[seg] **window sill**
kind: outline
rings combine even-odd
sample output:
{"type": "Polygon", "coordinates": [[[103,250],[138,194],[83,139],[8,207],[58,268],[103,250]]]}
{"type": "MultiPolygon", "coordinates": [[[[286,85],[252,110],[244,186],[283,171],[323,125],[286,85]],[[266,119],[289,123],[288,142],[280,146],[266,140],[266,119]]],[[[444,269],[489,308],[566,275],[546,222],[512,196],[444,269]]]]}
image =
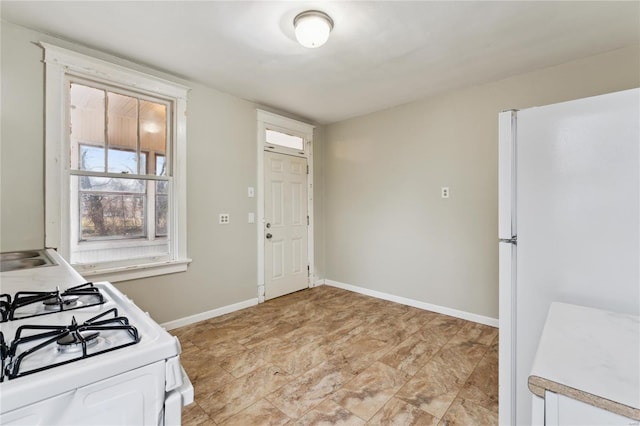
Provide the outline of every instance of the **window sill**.
{"type": "Polygon", "coordinates": [[[77,272],[90,281],[102,281],[117,282],[145,278],[162,275],[177,273],[186,271],[191,259],[182,259],[184,260],[168,261],[106,268],[83,268],[77,265],[73,265],[77,272]]]}

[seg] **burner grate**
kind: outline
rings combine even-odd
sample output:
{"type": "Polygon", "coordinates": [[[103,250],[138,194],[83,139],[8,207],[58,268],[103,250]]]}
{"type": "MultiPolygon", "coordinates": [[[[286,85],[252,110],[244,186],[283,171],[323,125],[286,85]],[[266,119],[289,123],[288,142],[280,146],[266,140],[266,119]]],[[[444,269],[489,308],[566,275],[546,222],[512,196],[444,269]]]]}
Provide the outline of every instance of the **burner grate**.
{"type": "Polygon", "coordinates": [[[7,294],[0,294],[0,322],[4,322],[8,320],[11,309],[11,296],[7,294]]]}
{"type": "MultiPolygon", "coordinates": [[[[4,369],[4,373],[9,380],[48,369],[122,348],[138,343],[140,339],[139,333],[135,327],[130,325],[126,317],[119,316],[116,308],[112,308],[78,325],[74,316],[70,325],[63,326],[25,325],[18,328],[15,337],[8,350],[8,357],[10,361],[4,369]],[[78,347],[78,355],[58,362],[54,361],[43,366],[29,369],[20,369],[23,363],[40,352],[55,347],[59,347],[59,342],[68,340],[76,342],[78,347]],[[99,346],[93,341],[98,337],[94,332],[103,333],[113,332],[118,333],[125,333],[128,337],[127,342],[102,349],[94,349],[99,346]],[[23,336],[30,331],[38,331],[42,332],[23,336]],[[35,345],[29,347],[34,341],[35,345]],[[95,350],[89,351],[90,347],[95,350]]],[[[74,351],[60,351],[67,355],[74,351]]]]}
{"type": "Polygon", "coordinates": [[[5,361],[8,356],[8,349],[4,339],[4,335],[2,331],[0,331],[0,363],[2,368],[0,371],[0,382],[3,382],[4,380],[5,361]]]}
{"type": "MultiPolygon", "coordinates": [[[[4,305],[4,302],[10,304],[7,314],[8,318],[2,321],[20,319],[83,308],[103,304],[105,300],[99,289],[90,282],[76,286],[71,287],[62,292],[58,289],[50,292],[39,292],[27,291],[17,292],[12,303],[10,296],[6,295],[0,295],[0,310],[4,305]],[[41,305],[43,310],[35,312],[24,312],[25,308],[31,307],[41,305]],[[8,298],[6,302],[1,300],[3,296],[8,298]]],[[[3,318],[6,316],[3,310],[3,318]]]]}

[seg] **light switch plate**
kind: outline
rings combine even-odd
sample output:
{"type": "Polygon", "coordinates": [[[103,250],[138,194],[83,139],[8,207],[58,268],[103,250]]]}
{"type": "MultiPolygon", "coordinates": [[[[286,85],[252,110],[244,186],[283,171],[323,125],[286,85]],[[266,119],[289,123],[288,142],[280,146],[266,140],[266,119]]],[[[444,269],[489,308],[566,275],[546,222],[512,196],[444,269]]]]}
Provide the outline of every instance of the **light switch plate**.
{"type": "Polygon", "coordinates": [[[219,224],[229,224],[230,220],[230,215],[227,213],[221,213],[223,214],[219,214],[219,224]]]}
{"type": "Polygon", "coordinates": [[[248,191],[247,194],[249,198],[253,198],[255,196],[255,192],[254,187],[248,187],[248,191]]]}
{"type": "Polygon", "coordinates": [[[450,187],[442,187],[441,190],[441,198],[449,198],[450,193],[449,188],[450,187]]]}

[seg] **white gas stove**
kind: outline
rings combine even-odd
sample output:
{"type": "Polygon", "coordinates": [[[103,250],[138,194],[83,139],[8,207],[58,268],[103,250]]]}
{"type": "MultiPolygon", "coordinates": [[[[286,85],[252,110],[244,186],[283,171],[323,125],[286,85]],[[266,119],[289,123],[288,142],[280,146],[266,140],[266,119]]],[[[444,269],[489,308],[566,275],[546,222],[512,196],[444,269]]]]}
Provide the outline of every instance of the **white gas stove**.
{"type": "Polygon", "coordinates": [[[164,425],[180,424],[182,406],[193,402],[193,388],[180,364],[180,347],[178,339],[170,335],[129,299],[108,282],[88,283],[53,251],[46,252],[53,265],[0,273],[0,303],[2,350],[2,372],[0,386],[0,424],[87,425],[99,424],[120,425],[164,425]]]}

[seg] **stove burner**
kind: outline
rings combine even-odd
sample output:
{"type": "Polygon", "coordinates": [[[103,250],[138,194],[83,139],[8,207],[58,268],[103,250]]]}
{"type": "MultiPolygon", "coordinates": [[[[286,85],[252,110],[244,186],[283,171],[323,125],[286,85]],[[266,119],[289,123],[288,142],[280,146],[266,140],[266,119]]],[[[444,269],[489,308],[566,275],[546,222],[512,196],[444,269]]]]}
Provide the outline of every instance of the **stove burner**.
{"type": "Polygon", "coordinates": [[[10,380],[34,373],[136,344],[140,342],[140,336],[137,329],[131,325],[126,317],[119,316],[117,308],[112,308],[80,324],[77,323],[74,316],[70,325],[24,325],[19,327],[16,332],[15,337],[7,351],[5,372],[5,377],[10,380]],[[31,366],[22,367],[23,361],[36,357],[38,353],[52,347],[67,355],[50,362],[35,367],[31,366]],[[111,336],[117,335],[120,343],[113,345],[109,345],[105,348],[97,344],[101,333],[111,336]],[[69,358],[69,353],[77,353],[69,358]]]}
{"type": "Polygon", "coordinates": [[[21,291],[16,293],[13,301],[9,295],[0,295],[0,321],[9,321],[76,309],[85,308],[98,305],[105,303],[105,299],[99,288],[94,286],[91,282],[68,288],[62,292],[57,287],[55,291],[21,291]]]}
{"type": "Polygon", "coordinates": [[[64,353],[69,353],[81,351],[83,350],[83,341],[87,348],[93,346],[98,343],[99,332],[72,332],[62,337],[57,340],[58,347],[58,351],[64,353]]]}
{"type": "Polygon", "coordinates": [[[61,305],[65,309],[69,309],[66,307],[76,306],[80,297],[71,295],[66,296],[62,295],[63,296],[53,296],[46,299],[42,302],[45,307],[45,310],[50,311],[60,311],[61,305]]]}

